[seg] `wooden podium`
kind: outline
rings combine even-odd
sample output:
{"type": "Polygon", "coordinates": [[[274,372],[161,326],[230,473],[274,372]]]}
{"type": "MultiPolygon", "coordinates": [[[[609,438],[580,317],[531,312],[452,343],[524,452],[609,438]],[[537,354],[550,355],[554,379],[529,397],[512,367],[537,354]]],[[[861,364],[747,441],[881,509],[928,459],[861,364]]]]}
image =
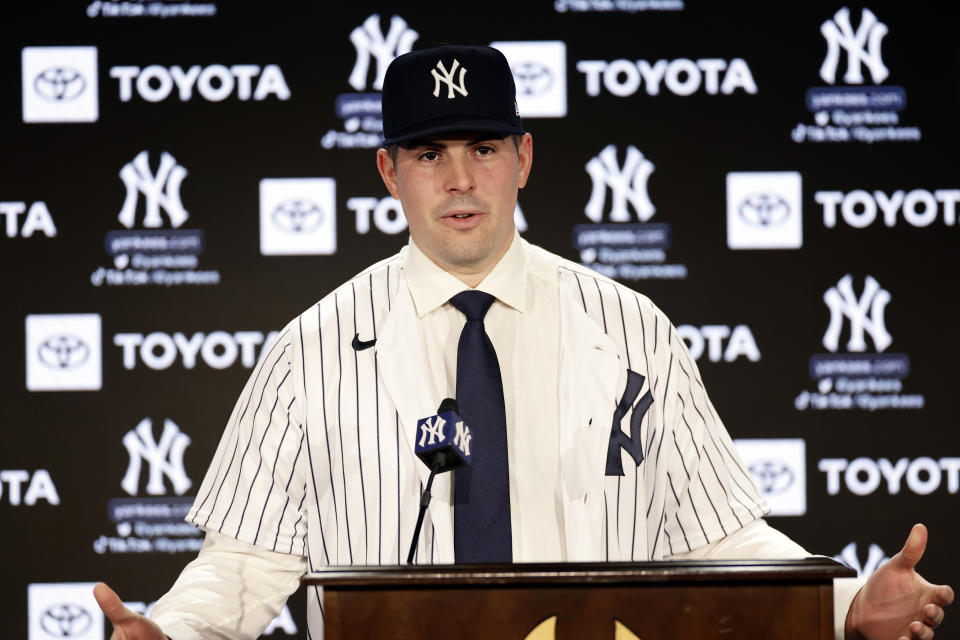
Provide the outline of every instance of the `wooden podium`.
{"type": "Polygon", "coordinates": [[[324,587],[325,640],[364,640],[385,638],[491,640],[661,640],[714,639],[722,640],[833,639],[833,578],[855,576],[856,572],[827,558],[776,561],[762,560],[681,562],[399,566],[395,567],[335,567],[306,575],[304,583],[324,587]]]}

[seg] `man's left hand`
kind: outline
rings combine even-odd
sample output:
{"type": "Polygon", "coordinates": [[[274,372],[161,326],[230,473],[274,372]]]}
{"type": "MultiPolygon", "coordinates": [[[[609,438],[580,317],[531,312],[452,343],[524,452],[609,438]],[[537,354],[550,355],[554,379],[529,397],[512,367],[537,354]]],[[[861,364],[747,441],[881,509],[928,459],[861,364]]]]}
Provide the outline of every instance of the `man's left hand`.
{"type": "Polygon", "coordinates": [[[845,623],[845,637],[850,640],[928,640],[934,636],[934,630],[944,619],[944,607],[953,601],[954,593],[949,585],[932,585],[915,571],[915,567],[924,553],[928,535],[926,527],[922,524],[915,524],[903,548],[871,576],[855,598],[849,609],[845,623]]]}

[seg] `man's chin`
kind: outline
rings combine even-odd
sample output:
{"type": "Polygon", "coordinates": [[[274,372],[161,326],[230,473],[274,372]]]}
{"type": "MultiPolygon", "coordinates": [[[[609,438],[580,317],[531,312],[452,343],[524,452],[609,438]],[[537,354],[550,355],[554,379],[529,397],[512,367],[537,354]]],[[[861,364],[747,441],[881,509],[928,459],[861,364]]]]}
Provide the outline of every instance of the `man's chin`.
{"type": "Polygon", "coordinates": [[[451,254],[449,253],[441,257],[445,264],[454,269],[461,271],[470,271],[482,269],[485,264],[489,259],[488,255],[465,254],[451,254]]]}
{"type": "Polygon", "coordinates": [[[493,256],[493,251],[485,249],[480,250],[475,242],[468,241],[461,247],[454,246],[459,243],[448,243],[435,259],[445,268],[460,271],[479,271],[489,267],[493,256]]]}

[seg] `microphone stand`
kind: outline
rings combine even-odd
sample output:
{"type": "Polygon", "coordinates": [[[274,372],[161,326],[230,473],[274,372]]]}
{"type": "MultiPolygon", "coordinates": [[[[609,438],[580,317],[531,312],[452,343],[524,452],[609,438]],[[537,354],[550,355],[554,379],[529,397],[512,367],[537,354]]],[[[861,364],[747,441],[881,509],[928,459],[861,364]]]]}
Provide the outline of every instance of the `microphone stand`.
{"type": "Polygon", "coordinates": [[[407,559],[407,564],[413,564],[415,552],[426,510],[432,498],[431,489],[434,477],[438,471],[446,462],[446,455],[443,453],[438,453],[434,461],[428,481],[423,493],[421,496],[419,513],[413,537],[407,559]]]}

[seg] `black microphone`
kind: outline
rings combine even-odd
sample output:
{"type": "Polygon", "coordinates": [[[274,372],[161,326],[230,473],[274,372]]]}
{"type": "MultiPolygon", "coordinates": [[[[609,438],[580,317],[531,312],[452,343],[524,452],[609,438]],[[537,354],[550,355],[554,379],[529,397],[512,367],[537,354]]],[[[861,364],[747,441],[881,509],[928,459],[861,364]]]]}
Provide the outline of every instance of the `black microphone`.
{"type": "Polygon", "coordinates": [[[415,453],[431,470],[427,484],[421,497],[418,517],[407,560],[408,564],[412,564],[426,510],[432,497],[431,492],[434,475],[471,464],[471,446],[472,434],[459,415],[457,401],[451,398],[445,398],[441,403],[435,415],[417,421],[417,439],[415,445],[415,453]]]}

